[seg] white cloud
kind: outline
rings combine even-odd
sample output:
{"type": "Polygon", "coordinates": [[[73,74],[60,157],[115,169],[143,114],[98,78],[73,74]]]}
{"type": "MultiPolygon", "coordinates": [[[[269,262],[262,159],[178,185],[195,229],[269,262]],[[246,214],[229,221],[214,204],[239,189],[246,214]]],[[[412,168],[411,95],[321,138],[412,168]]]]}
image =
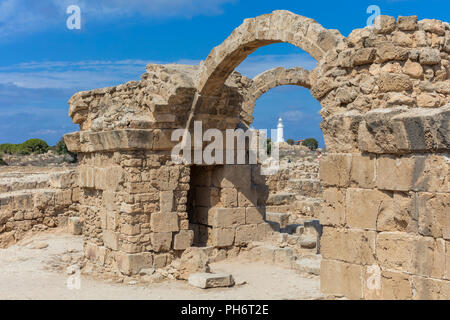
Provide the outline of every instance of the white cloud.
{"type": "Polygon", "coordinates": [[[38,32],[54,27],[61,28],[66,28],[65,22],[68,17],[66,10],[69,5],[78,5],[81,10],[82,21],[87,21],[91,22],[115,19],[120,17],[136,15],[156,19],[163,19],[173,17],[180,17],[189,18],[199,15],[217,15],[223,13],[223,5],[229,3],[235,2],[237,0],[123,0],[15,0],[3,0],[0,4],[0,38],[15,36],[20,34],[38,32]]]}
{"type": "Polygon", "coordinates": [[[304,119],[305,115],[303,112],[297,110],[293,110],[291,111],[287,111],[280,114],[280,117],[285,121],[291,122],[292,121],[299,121],[303,119],[304,119]]]}
{"type": "Polygon", "coordinates": [[[273,55],[269,54],[263,55],[250,55],[236,70],[248,77],[253,78],[257,75],[263,72],[276,67],[282,67],[289,68],[296,67],[300,66],[308,70],[313,69],[316,65],[316,60],[304,52],[299,54],[273,55]]]}
{"type": "MultiPolygon", "coordinates": [[[[149,63],[173,63],[199,65],[201,60],[195,60],[181,59],[177,61],[151,61],[140,59],[129,59],[116,61],[102,60],[74,61],[50,61],[21,63],[8,66],[0,67],[0,84],[13,84],[21,88],[39,89],[46,88],[86,90],[90,89],[116,85],[133,80],[139,80],[141,75],[145,72],[145,66],[149,63]]],[[[301,66],[306,69],[310,69],[314,67],[316,62],[313,58],[306,54],[289,54],[287,55],[266,55],[250,56],[236,69],[241,73],[252,78],[258,74],[274,67],[282,66],[287,68],[301,66]]]]}

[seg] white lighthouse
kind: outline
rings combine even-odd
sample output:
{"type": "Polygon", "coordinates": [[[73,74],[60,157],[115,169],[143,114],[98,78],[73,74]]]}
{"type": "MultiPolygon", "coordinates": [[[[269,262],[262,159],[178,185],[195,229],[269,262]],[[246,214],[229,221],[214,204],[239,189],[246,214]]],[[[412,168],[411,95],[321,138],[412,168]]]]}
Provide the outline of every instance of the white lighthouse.
{"type": "Polygon", "coordinates": [[[278,119],[277,134],[277,141],[275,142],[279,143],[284,142],[284,126],[281,118],[278,119]]]}

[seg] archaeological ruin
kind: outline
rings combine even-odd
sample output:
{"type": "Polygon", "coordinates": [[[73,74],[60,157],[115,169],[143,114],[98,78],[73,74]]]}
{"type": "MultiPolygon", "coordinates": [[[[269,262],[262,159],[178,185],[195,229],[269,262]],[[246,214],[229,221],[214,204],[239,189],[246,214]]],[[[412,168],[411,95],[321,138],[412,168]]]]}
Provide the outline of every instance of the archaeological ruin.
{"type": "MultiPolygon", "coordinates": [[[[140,81],[133,81],[117,86],[76,93],[69,101],[69,115],[81,130],[64,136],[69,150],[78,154],[78,168],[53,174],[51,185],[42,184],[43,193],[35,197],[15,197],[5,185],[0,198],[0,246],[6,235],[14,238],[14,231],[30,229],[37,220],[74,224],[81,222],[85,256],[94,265],[128,275],[135,275],[145,268],[163,268],[180,258],[182,263],[197,248],[206,248],[217,257],[233,256],[254,241],[261,241],[284,228],[286,240],[299,231],[303,249],[321,253],[320,280],[322,293],[354,299],[450,299],[450,127],[450,23],[430,19],[418,21],[416,16],[401,17],[379,16],[379,28],[369,27],[355,30],[346,38],[339,31],[326,29],[313,20],[287,11],[275,12],[244,20],[199,66],[171,64],[165,65],[149,64],[140,81]],[[298,149],[300,161],[284,165],[274,176],[261,175],[261,164],[181,164],[173,161],[171,151],[178,142],[171,139],[174,129],[193,130],[195,121],[202,121],[204,131],[211,128],[221,130],[251,127],[256,99],[272,88],[284,85],[306,87],[321,104],[322,130],[327,150],[318,164],[316,153],[298,149]],[[250,80],[234,69],[258,48],[280,42],[291,44],[309,53],[318,63],[314,70],[274,68],[250,80]],[[38,208],[42,201],[47,201],[46,212],[38,208]],[[287,233],[289,227],[301,228],[287,233]]],[[[268,253],[292,264],[286,249],[268,253]]],[[[194,153],[204,149],[191,141],[194,153]]],[[[260,248],[260,255],[269,254],[260,248]]]]}

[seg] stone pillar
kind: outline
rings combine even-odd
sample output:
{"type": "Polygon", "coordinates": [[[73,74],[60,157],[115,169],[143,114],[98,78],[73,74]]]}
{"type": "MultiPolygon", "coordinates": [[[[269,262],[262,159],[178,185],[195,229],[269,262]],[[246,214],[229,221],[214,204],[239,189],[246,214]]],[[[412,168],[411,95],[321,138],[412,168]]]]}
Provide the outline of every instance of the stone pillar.
{"type": "Polygon", "coordinates": [[[321,125],[328,153],[320,162],[320,171],[324,200],[320,221],[324,226],[322,240],[321,289],[324,293],[345,296],[352,299],[450,299],[450,286],[448,252],[450,245],[450,221],[448,213],[450,201],[449,122],[450,111],[449,80],[450,49],[442,44],[449,43],[450,26],[436,20],[417,21],[417,17],[400,17],[397,21],[392,17],[380,16],[381,29],[354,30],[348,38],[348,46],[329,51],[314,72],[318,77],[312,87],[312,94],[321,101],[323,121],[321,125]]]}

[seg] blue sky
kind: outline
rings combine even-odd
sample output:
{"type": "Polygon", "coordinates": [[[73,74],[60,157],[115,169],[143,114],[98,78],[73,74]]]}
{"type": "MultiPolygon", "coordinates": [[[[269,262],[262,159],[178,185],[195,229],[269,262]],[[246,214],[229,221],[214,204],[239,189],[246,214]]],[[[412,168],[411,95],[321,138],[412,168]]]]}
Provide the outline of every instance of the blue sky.
{"type": "MultiPolygon", "coordinates": [[[[364,27],[370,14],[366,13],[367,7],[374,4],[379,6],[382,14],[394,15],[418,15],[419,19],[432,18],[449,21],[450,0],[418,0],[296,1],[279,0],[275,1],[212,0],[0,0],[0,143],[8,142],[19,143],[30,138],[42,138],[54,145],[64,133],[78,130],[67,114],[68,109],[67,100],[77,91],[109,86],[140,78],[147,63],[182,63],[197,64],[207,56],[212,48],[222,42],[244,19],[280,9],[285,9],[314,19],[327,28],[337,29],[346,37],[353,29],[364,27]],[[66,26],[66,8],[73,3],[81,7],[82,30],[69,30],[66,26]]],[[[254,128],[275,128],[277,116],[285,117],[285,137],[297,139],[315,137],[323,143],[319,125],[321,119],[319,115],[320,106],[306,89],[290,86],[274,88],[259,99],[256,106],[254,128]]],[[[237,70],[250,77],[275,66],[313,68],[316,62],[307,54],[290,44],[275,44],[256,50],[237,70]]]]}

